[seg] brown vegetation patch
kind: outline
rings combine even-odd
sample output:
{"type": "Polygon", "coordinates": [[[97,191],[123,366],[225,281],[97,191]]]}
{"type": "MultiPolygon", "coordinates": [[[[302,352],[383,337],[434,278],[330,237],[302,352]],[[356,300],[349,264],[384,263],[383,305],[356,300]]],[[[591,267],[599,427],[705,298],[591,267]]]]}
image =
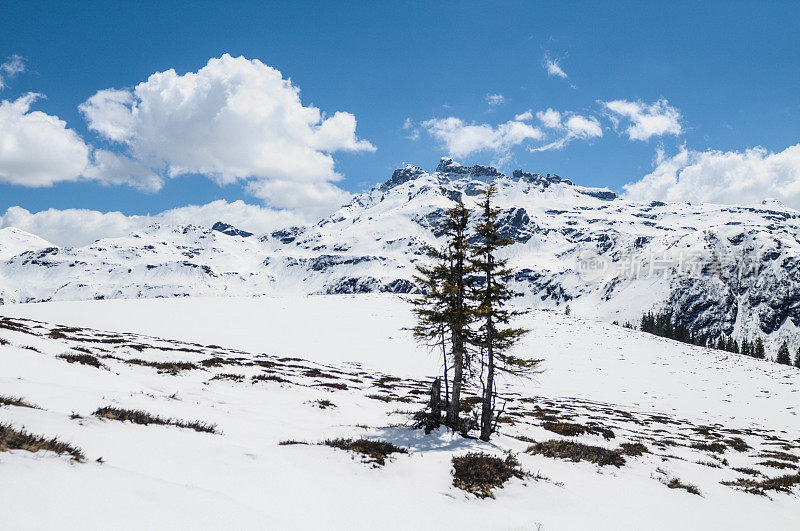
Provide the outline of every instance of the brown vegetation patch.
{"type": "Polygon", "coordinates": [[[644,444],[640,443],[631,443],[625,442],[620,444],[619,451],[621,454],[629,456],[640,456],[645,453],[650,453],[648,449],[644,444]]]}
{"type": "Polygon", "coordinates": [[[353,452],[361,455],[364,462],[373,464],[376,466],[384,466],[387,457],[394,453],[408,454],[407,448],[399,447],[389,442],[378,440],[370,440],[362,438],[356,440],[352,439],[337,438],[326,440],[321,444],[332,447],[353,452]]]}
{"type": "Polygon", "coordinates": [[[525,478],[525,473],[520,467],[519,463],[513,455],[509,455],[504,459],[480,452],[472,452],[462,456],[452,458],[453,470],[453,486],[476,495],[481,498],[495,498],[492,489],[501,487],[512,477],[525,478]]]}
{"type": "Polygon", "coordinates": [[[730,447],[734,450],[740,452],[744,452],[752,448],[741,438],[739,437],[733,437],[723,441],[730,447]]]}
{"type": "Polygon", "coordinates": [[[717,442],[710,443],[700,442],[696,442],[690,446],[695,449],[717,453],[724,453],[728,447],[725,444],[717,442]]]}
{"type": "Polygon", "coordinates": [[[0,406],[7,406],[5,405],[20,407],[24,407],[36,409],[40,409],[38,407],[29,403],[21,397],[14,397],[10,396],[0,395],[0,406]]]}
{"type": "Polygon", "coordinates": [[[27,433],[24,429],[19,430],[8,424],[0,424],[0,452],[15,450],[19,449],[31,452],[46,451],[52,451],[58,454],[68,454],[76,461],[83,461],[85,457],[82,451],[78,448],[67,443],[62,442],[54,438],[47,438],[27,433]]]}
{"type": "Polygon", "coordinates": [[[558,434],[569,437],[582,435],[585,433],[603,436],[606,440],[615,438],[614,432],[610,429],[601,426],[562,422],[555,422],[547,421],[542,424],[543,428],[558,434]]]}
{"type": "Polygon", "coordinates": [[[563,440],[552,440],[540,443],[535,443],[525,450],[527,453],[543,455],[547,457],[566,459],[576,462],[581,461],[588,461],[602,466],[611,465],[619,467],[625,464],[625,460],[621,453],[617,450],[610,450],[602,447],[587,445],[575,442],[563,440]]]}
{"type": "Polygon", "coordinates": [[[103,364],[94,356],[90,354],[81,353],[77,354],[69,354],[61,354],[57,356],[57,357],[66,361],[69,363],[78,363],[84,365],[91,366],[97,368],[102,368],[103,364]]]}
{"type": "Polygon", "coordinates": [[[292,383],[292,382],[276,375],[270,374],[264,374],[260,375],[256,375],[251,378],[252,383],[270,381],[280,383],[292,383]]]}
{"type": "Polygon", "coordinates": [[[221,373],[212,377],[210,380],[225,380],[238,382],[242,382],[245,378],[244,375],[235,374],[229,373],[221,373]]]}
{"type": "Polygon", "coordinates": [[[763,466],[768,467],[779,469],[797,469],[798,467],[794,464],[785,461],[773,460],[768,460],[757,463],[759,466],[763,466]]]}
{"type": "Polygon", "coordinates": [[[349,388],[346,384],[338,382],[334,383],[335,382],[325,382],[316,384],[315,385],[319,387],[323,387],[331,389],[342,390],[346,390],[349,388]]]}
{"type": "Polygon", "coordinates": [[[725,481],[721,483],[724,485],[731,486],[755,494],[765,495],[767,491],[771,491],[790,492],[792,487],[800,483],[800,474],[791,474],[773,478],[769,478],[762,480],[758,480],[747,478],[740,478],[734,481],[725,481]]]}
{"type": "Polygon", "coordinates": [[[762,457],[770,459],[774,459],[788,461],[793,463],[797,463],[800,459],[800,458],[792,454],[784,452],[768,450],[760,453],[757,457],[762,457]]]}
{"type": "Polygon", "coordinates": [[[145,366],[155,368],[162,373],[168,373],[174,375],[184,370],[193,370],[199,368],[194,363],[182,361],[166,362],[156,362],[139,359],[130,359],[125,361],[126,364],[145,366]]]}
{"type": "Polygon", "coordinates": [[[213,433],[217,433],[216,425],[198,421],[186,421],[178,419],[167,418],[167,419],[138,410],[132,410],[110,407],[104,407],[96,410],[93,414],[98,417],[106,419],[122,421],[129,421],[136,424],[145,425],[153,424],[160,425],[169,425],[184,428],[192,429],[199,432],[213,433]]]}
{"type": "Polygon", "coordinates": [[[667,487],[671,489],[682,489],[692,494],[701,495],[701,494],[697,486],[690,484],[686,484],[677,478],[671,478],[666,484],[667,487]]]}

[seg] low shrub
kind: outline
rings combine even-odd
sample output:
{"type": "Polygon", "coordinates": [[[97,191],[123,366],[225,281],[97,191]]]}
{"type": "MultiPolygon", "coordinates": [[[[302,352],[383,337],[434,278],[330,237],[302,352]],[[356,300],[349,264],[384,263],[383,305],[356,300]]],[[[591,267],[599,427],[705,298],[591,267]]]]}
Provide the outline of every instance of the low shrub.
{"type": "Polygon", "coordinates": [[[0,406],[4,406],[6,405],[20,407],[25,407],[29,408],[38,409],[37,407],[29,403],[21,397],[14,397],[10,396],[0,395],[0,406]]]}
{"type": "Polygon", "coordinates": [[[251,383],[271,381],[279,383],[291,383],[290,381],[276,375],[270,374],[262,374],[251,377],[251,383]]]}
{"type": "Polygon", "coordinates": [[[70,363],[78,363],[84,365],[91,366],[97,368],[102,368],[103,364],[94,356],[90,354],[82,353],[76,354],[69,353],[56,356],[70,363]]]}
{"type": "Polygon", "coordinates": [[[155,368],[160,372],[172,374],[174,375],[183,370],[193,370],[199,368],[194,363],[190,362],[177,361],[171,362],[156,362],[133,358],[125,361],[128,364],[144,366],[155,368]]]}
{"type": "Polygon", "coordinates": [[[757,463],[759,466],[763,466],[768,467],[779,469],[797,469],[796,465],[785,461],[773,460],[768,460],[757,463]]]}
{"type": "Polygon", "coordinates": [[[717,453],[724,453],[728,447],[725,444],[717,442],[708,443],[706,442],[696,442],[690,446],[695,449],[717,453]]]}
{"type": "Polygon", "coordinates": [[[601,466],[611,465],[619,467],[625,464],[625,460],[619,450],[610,450],[602,447],[587,445],[575,442],[563,440],[551,440],[540,443],[535,443],[526,449],[527,453],[542,455],[546,457],[566,459],[576,462],[583,461],[588,461],[601,466]]]}
{"type": "Polygon", "coordinates": [[[766,491],[773,491],[790,492],[792,487],[800,483],[800,474],[790,474],[773,478],[769,478],[762,480],[758,480],[747,478],[740,478],[734,481],[725,481],[721,483],[724,485],[731,486],[755,494],[765,495],[766,491]]]}
{"type": "Polygon", "coordinates": [[[800,457],[785,452],[768,450],[760,453],[758,457],[788,461],[794,463],[800,462],[800,457]]]}
{"type": "Polygon", "coordinates": [[[610,429],[601,426],[585,425],[574,423],[555,421],[547,421],[542,424],[543,428],[558,434],[569,437],[582,435],[585,433],[603,436],[606,440],[615,438],[614,432],[610,429]]]}
{"type": "Polygon", "coordinates": [[[68,454],[76,461],[83,461],[85,457],[82,451],[78,448],[67,443],[62,442],[53,437],[49,439],[44,437],[28,433],[22,429],[17,429],[8,424],[0,424],[0,452],[20,449],[31,452],[46,451],[50,451],[60,454],[68,454]]]}
{"type": "Polygon", "coordinates": [[[337,438],[325,440],[322,444],[331,447],[349,451],[360,454],[364,462],[371,463],[377,466],[383,466],[388,456],[394,453],[408,454],[407,448],[399,447],[389,442],[378,440],[372,440],[361,438],[356,440],[352,439],[337,438]]]}
{"type": "Polygon", "coordinates": [[[701,495],[699,489],[694,485],[690,484],[686,484],[681,481],[677,478],[671,478],[666,484],[667,487],[671,489],[682,489],[692,494],[701,495]]]}
{"type": "Polygon", "coordinates": [[[629,443],[625,442],[620,444],[619,451],[621,454],[629,456],[640,456],[645,453],[649,453],[648,448],[644,444],[640,443],[629,443]]]}
{"type": "Polygon", "coordinates": [[[98,408],[93,414],[100,418],[122,421],[129,421],[136,424],[145,425],[151,424],[162,425],[170,425],[182,428],[188,428],[200,432],[213,433],[217,433],[216,425],[212,424],[208,424],[200,421],[186,421],[178,419],[167,418],[167,419],[138,410],[131,410],[109,407],[98,408]]]}
{"type": "Polygon", "coordinates": [[[480,452],[472,452],[465,455],[452,458],[453,472],[453,485],[458,488],[482,498],[495,498],[492,489],[502,487],[511,477],[524,478],[525,474],[514,455],[509,455],[504,459],[480,452]]]}
{"type": "Polygon", "coordinates": [[[742,438],[738,437],[733,437],[724,441],[730,447],[736,451],[741,452],[745,452],[751,448],[742,438]]]}

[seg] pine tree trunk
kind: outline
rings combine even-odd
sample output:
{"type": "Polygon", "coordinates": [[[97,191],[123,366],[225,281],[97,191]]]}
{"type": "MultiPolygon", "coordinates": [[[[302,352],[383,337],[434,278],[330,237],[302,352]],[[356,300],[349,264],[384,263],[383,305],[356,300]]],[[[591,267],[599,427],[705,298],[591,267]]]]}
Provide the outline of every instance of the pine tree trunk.
{"type": "Polygon", "coordinates": [[[448,426],[455,430],[459,429],[458,425],[460,405],[460,396],[462,380],[463,364],[463,351],[464,347],[462,339],[459,337],[454,340],[453,354],[454,366],[454,371],[451,401],[447,417],[448,426]]]}
{"type": "Polygon", "coordinates": [[[492,430],[493,413],[494,365],[494,359],[493,340],[492,336],[493,324],[490,316],[487,320],[487,343],[486,347],[487,363],[487,376],[482,405],[481,422],[481,431],[480,440],[489,441],[492,430]]]}
{"type": "Polygon", "coordinates": [[[442,405],[441,400],[441,380],[437,377],[433,382],[431,387],[430,400],[428,406],[430,411],[425,423],[425,430],[426,434],[430,434],[433,430],[438,428],[441,422],[442,405]]]}

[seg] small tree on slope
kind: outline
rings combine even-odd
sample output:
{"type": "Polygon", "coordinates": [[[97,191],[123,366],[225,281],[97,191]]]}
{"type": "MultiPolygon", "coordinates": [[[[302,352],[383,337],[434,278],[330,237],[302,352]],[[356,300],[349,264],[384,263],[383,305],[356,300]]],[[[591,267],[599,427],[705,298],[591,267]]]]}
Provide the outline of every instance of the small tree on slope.
{"type": "Polygon", "coordinates": [[[474,270],[481,277],[481,282],[477,281],[470,294],[474,301],[478,318],[482,323],[473,340],[482,352],[483,373],[485,376],[481,416],[481,440],[488,441],[493,430],[495,403],[495,372],[499,370],[518,374],[533,371],[540,360],[523,360],[504,354],[508,349],[514,345],[527,330],[509,326],[510,320],[521,312],[510,310],[507,303],[518,294],[510,290],[503,279],[509,276],[511,272],[507,267],[507,260],[496,257],[498,250],[512,243],[512,240],[501,236],[497,229],[496,222],[499,211],[492,206],[492,199],[496,188],[492,185],[487,188],[483,199],[479,204],[481,217],[475,228],[478,239],[472,250],[471,263],[474,270]]]}
{"type": "Polygon", "coordinates": [[[474,313],[467,298],[467,288],[468,276],[471,272],[468,257],[467,231],[470,212],[459,202],[454,208],[447,210],[441,228],[447,239],[444,249],[428,248],[428,254],[434,259],[433,267],[418,266],[417,280],[425,292],[420,298],[411,301],[415,304],[414,313],[417,318],[417,324],[413,329],[416,338],[428,344],[438,341],[443,350],[444,366],[447,372],[448,356],[452,361],[453,371],[452,392],[447,411],[447,424],[454,429],[459,429],[460,395],[466,369],[470,362],[467,350],[469,327],[474,319],[474,313]]]}
{"type": "Polygon", "coordinates": [[[784,341],[779,348],[776,360],[777,363],[785,365],[791,365],[791,359],[789,349],[786,341],[784,341]]]}
{"type": "Polygon", "coordinates": [[[795,357],[794,364],[794,366],[800,368],[800,347],[798,347],[795,357]]]}
{"type": "Polygon", "coordinates": [[[755,342],[754,351],[753,356],[758,359],[765,359],[765,350],[762,339],[758,337],[755,342]]]}
{"type": "MultiPolygon", "coordinates": [[[[413,278],[422,291],[421,295],[407,300],[413,305],[412,313],[416,316],[416,324],[411,329],[416,340],[432,348],[440,348],[442,353],[443,373],[443,379],[445,383],[445,401],[449,402],[448,363],[448,341],[449,337],[446,317],[450,300],[445,291],[445,284],[449,277],[451,259],[447,250],[441,251],[434,248],[427,248],[428,255],[433,259],[433,265],[429,267],[421,264],[417,265],[417,273],[413,278]]],[[[429,421],[441,422],[441,418],[429,421]]]]}

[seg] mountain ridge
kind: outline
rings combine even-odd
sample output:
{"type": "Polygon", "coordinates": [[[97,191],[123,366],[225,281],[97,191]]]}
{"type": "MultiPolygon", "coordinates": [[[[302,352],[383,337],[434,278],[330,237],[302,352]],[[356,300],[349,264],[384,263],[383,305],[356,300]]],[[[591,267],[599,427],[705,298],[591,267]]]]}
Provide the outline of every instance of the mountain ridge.
{"type": "Polygon", "coordinates": [[[378,292],[414,293],[414,265],[425,259],[424,246],[438,244],[437,226],[445,209],[460,201],[473,208],[487,182],[497,184],[501,231],[516,241],[506,252],[517,271],[512,280],[525,306],[563,310],[568,303],[575,314],[600,320],[636,323],[645,311],[670,311],[686,327],[713,336],[753,337],[761,334],[774,343],[785,339],[797,347],[796,332],[800,322],[800,290],[792,281],[800,276],[800,224],[797,211],[771,202],[760,207],[629,201],[607,189],[582,187],[560,177],[516,170],[509,177],[490,166],[465,166],[443,157],[432,174],[411,163],[395,170],[391,177],[313,225],[286,227],[259,236],[221,221],[211,227],[154,225],[123,238],[107,238],[76,249],[41,244],[0,261],[0,303],[79,299],[202,296],[243,296],[281,293],[334,294],[378,292]]]}

